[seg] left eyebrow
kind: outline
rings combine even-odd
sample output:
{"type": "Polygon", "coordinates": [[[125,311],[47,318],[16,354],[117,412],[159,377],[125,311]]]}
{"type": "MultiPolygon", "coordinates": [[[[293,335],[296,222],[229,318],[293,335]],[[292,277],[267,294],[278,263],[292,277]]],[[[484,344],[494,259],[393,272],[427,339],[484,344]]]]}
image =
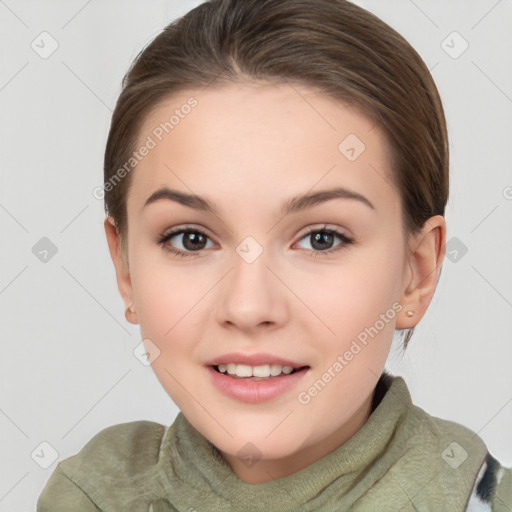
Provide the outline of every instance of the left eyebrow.
{"type": "MultiPolygon", "coordinates": [[[[280,212],[283,216],[288,214],[297,212],[323,203],[335,199],[346,199],[358,201],[372,209],[376,210],[373,205],[367,198],[360,194],[342,187],[336,187],[336,188],[324,190],[313,193],[296,196],[289,199],[282,204],[280,212]]],[[[193,194],[186,193],[166,187],[163,187],[152,193],[145,202],[143,208],[155,202],[163,199],[173,201],[193,209],[218,214],[219,209],[214,203],[206,198],[193,194]]]]}
{"type": "Polygon", "coordinates": [[[290,213],[294,213],[323,203],[335,199],[344,199],[355,200],[360,202],[372,209],[375,209],[372,203],[364,196],[358,193],[342,187],[336,187],[336,188],[319,191],[314,193],[296,196],[286,201],[281,208],[281,215],[286,215],[290,213]]]}

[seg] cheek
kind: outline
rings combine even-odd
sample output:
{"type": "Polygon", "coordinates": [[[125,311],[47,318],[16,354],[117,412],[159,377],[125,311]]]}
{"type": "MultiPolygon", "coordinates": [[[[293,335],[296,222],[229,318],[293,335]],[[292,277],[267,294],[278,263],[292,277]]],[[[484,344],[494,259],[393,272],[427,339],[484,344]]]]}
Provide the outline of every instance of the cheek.
{"type": "Polygon", "coordinates": [[[133,296],[137,309],[141,331],[144,337],[154,336],[158,339],[165,340],[171,337],[174,330],[179,325],[179,321],[200,297],[206,287],[203,281],[194,277],[193,266],[180,266],[172,263],[162,248],[158,247],[148,246],[149,242],[138,244],[134,243],[132,252],[130,254],[130,268],[133,296]]]}
{"type": "Polygon", "coordinates": [[[376,320],[400,298],[400,279],[402,271],[401,263],[394,253],[383,248],[380,252],[376,250],[356,253],[342,265],[325,267],[322,273],[303,273],[297,284],[297,295],[303,298],[308,308],[329,326],[345,326],[342,331],[351,326],[357,326],[364,327],[367,322],[376,320]]]}
{"type": "Polygon", "coordinates": [[[321,354],[322,362],[320,366],[326,368],[330,367],[339,355],[347,354],[346,361],[358,362],[349,364],[344,373],[356,375],[363,366],[378,369],[379,365],[384,363],[388,354],[395,327],[397,310],[401,309],[400,301],[400,280],[402,263],[390,246],[383,243],[379,249],[374,245],[371,251],[359,251],[342,266],[328,267],[320,274],[305,274],[297,289],[297,295],[303,298],[310,312],[306,311],[304,315],[298,315],[302,332],[307,332],[310,339],[314,339],[317,353],[321,354]]]}
{"type": "MultiPolygon", "coordinates": [[[[198,371],[199,367],[195,365],[197,341],[201,338],[199,315],[201,308],[201,297],[209,290],[204,280],[193,277],[190,273],[160,264],[137,269],[132,278],[133,290],[139,316],[140,329],[143,340],[150,340],[159,351],[159,355],[152,363],[152,369],[163,387],[178,407],[182,410],[188,410],[191,391],[195,396],[199,394],[193,387],[196,376],[191,370],[198,371]]],[[[151,344],[146,348],[150,352],[151,344]]]]}

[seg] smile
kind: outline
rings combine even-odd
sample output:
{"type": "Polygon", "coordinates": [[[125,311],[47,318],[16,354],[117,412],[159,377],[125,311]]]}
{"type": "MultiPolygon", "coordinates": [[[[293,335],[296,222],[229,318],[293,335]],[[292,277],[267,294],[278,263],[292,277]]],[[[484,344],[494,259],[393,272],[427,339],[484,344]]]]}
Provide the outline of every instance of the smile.
{"type": "Polygon", "coordinates": [[[269,401],[294,389],[310,370],[309,366],[294,368],[289,366],[271,365],[261,365],[253,367],[246,365],[239,365],[230,363],[211,366],[206,367],[214,387],[224,395],[237,401],[254,404],[269,401]],[[219,371],[224,368],[224,372],[219,371]]]}
{"type": "Polygon", "coordinates": [[[253,366],[242,364],[228,363],[230,364],[220,364],[216,366],[217,370],[221,373],[226,374],[235,378],[254,378],[252,379],[275,377],[282,375],[288,375],[297,371],[297,368],[287,365],[284,366],[276,364],[269,365],[269,364],[253,366]]]}

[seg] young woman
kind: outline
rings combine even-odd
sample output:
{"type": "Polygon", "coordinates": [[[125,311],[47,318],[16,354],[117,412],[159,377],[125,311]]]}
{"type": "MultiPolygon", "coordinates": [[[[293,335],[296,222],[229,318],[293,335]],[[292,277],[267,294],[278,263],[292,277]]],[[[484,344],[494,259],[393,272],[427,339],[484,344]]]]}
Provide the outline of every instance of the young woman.
{"type": "Polygon", "coordinates": [[[413,404],[405,381],[384,369],[395,330],[405,333],[404,347],[430,304],[441,270],[446,245],[445,207],[448,196],[448,143],[442,104],[430,73],[420,57],[400,35],[372,14],[344,0],[211,0],[169,25],[138,57],[127,74],[113,116],[105,154],[106,235],[128,321],[140,325],[147,356],[160,382],[181,411],[170,428],[147,420],[115,425],[99,433],[76,455],[60,462],[39,498],[38,511],[325,511],[458,511],[509,510],[512,503],[512,472],[491,455],[479,436],[460,424],[434,417],[413,404]]]}

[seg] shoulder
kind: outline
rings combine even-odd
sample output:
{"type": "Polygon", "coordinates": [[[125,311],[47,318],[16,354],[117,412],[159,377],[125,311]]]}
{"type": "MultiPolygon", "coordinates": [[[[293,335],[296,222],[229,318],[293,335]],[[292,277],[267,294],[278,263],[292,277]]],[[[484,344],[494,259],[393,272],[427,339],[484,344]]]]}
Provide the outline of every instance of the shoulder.
{"type": "Polygon", "coordinates": [[[453,421],[432,416],[419,408],[415,407],[424,429],[423,434],[432,439],[437,449],[433,452],[440,454],[440,466],[438,474],[446,489],[460,489],[466,501],[465,512],[494,512],[499,511],[510,512],[512,503],[512,468],[504,467],[489,451],[484,441],[479,435],[469,428],[453,421]]]}
{"type": "Polygon", "coordinates": [[[144,470],[157,462],[159,449],[166,427],[158,423],[147,421],[136,421],[114,425],[106,428],[97,434],[81,449],[79,453],[65,460],[60,463],[63,469],[68,470],[86,467],[91,467],[96,471],[111,475],[123,473],[119,476],[132,476],[144,470]]]}
{"type": "Polygon", "coordinates": [[[470,503],[469,498],[479,489],[478,495],[488,507],[468,510],[490,511],[494,494],[506,501],[510,492],[510,470],[503,468],[491,455],[484,441],[476,432],[457,422],[433,416],[417,405],[413,403],[405,381],[399,377],[395,377],[388,392],[383,399],[392,408],[397,406],[402,415],[397,427],[397,447],[392,446],[400,456],[392,470],[402,486],[417,493],[417,504],[431,505],[438,502],[439,506],[450,505],[451,509],[464,510],[463,506],[470,503]],[[393,392],[388,396],[389,390],[393,392]]]}
{"type": "Polygon", "coordinates": [[[483,512],[500,511],[509,511],[512,507],[512,468],[505,467],[488,452],[475,480],[467,505],[466,512],[470,512],[476,510],[483,512]]]}
{"type": "Polygon", "coordinates": [[[156,465],[158,461],[160,448],[167,430],[165,426],[158,423],[147,421],[136,421],[114,425],[106,428],[90,439],[78,453],[59,462],[38,499],[37,512],[50,512],[66,511],[95,512],[101,509],[102,501],[101,494],[96,492],[103,486],[115,488],[121,493],[128,492],[123,484],[130,481],[134,484],[156,465]]]}

